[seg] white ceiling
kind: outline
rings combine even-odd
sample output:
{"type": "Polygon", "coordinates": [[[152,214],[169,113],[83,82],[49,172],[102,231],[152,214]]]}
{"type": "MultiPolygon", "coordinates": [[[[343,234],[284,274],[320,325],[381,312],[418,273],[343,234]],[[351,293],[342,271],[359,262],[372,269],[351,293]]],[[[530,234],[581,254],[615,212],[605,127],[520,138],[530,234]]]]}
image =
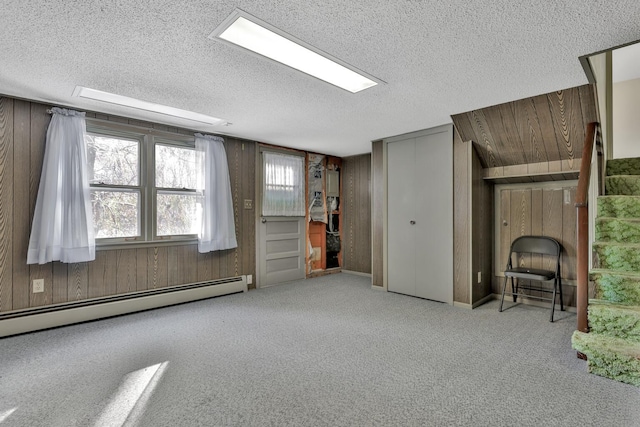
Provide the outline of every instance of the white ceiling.
{"type": "Polygon", "coordinates": [[[24,98],[175,125],[340,156],[369,152],[372,140],[450,123],[450,115],[587,83],[577,57],[640,39],[640,4],[637,0],[585,1],[530,0],[524,3],[504,0],[393,0],[326,0],[314,2],[295,0],[247,1],[181,0],[166,1],[3,0],[0,15],[0,93],[24,98]],[[206,38],[237,7],[388,83],[353,94],[232,46],[206,38]],[[205,127],[163,116],[71,97],[76,84],[223,118],[234,124],[227,127],[205,127]]]}

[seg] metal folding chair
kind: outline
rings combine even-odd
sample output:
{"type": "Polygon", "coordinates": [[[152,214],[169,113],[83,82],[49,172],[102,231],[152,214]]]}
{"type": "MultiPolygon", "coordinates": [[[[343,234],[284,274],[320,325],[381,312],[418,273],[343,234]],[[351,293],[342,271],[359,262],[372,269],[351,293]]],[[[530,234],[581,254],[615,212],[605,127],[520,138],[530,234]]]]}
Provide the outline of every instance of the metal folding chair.
{"type": "Polygon", "coordinates": [[[512,242],[506,269],[499,312],[503,312],[504,295],[512,295],[515,304],[517,296],[547,301],[551,301],[551,308],[550,321],[553,322],[557,294],[559,293],[561,310],[564,311],[561,281],[560,260],[562,249],[560,243],[555,239],[544,236],[520,236],[512,242]],[[523,259],[524,254],[539,255],[547,255],[551,257],[550,264],[553,270],[533,268],[531,266],[519,265],[513,266],[512,262],[515,256],[517,262],[523,259]],[[553,280],[553,289],[540,286],[520,285],[519,280],[526,280],[542,282],[553,280]],[[551,298],[520,292],[524,290],[552,293],[551,298]],[[511,292],[506,292],[508,278],[511,280],[511,292]]]}

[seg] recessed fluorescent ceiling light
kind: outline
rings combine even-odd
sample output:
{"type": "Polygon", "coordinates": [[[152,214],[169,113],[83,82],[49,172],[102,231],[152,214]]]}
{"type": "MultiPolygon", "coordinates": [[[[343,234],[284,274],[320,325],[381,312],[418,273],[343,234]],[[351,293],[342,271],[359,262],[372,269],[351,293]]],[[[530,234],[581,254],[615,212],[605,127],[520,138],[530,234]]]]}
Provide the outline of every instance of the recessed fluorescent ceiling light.
{"type": "Polygon", "coordinates": [[[149,102],[137,99],[89,88],[81,86],[76,86],[72,96],[80,97],[110,103],[133,108],[152,112],[212,125],[223,125],[227,123],[225,120],[202,114],[159,104],[149,102]]]}
{"type": "Polygon", "coordinates": [[[236,10],[208,37],[212,39],[219,38],[259,54],[344,89],[353,93],[375,86],[378,82],[355,71],[343,63],[338,63],[337,59],[331,58],[326,54],[318,52],[315,48],[240,10],[236,10]]]}

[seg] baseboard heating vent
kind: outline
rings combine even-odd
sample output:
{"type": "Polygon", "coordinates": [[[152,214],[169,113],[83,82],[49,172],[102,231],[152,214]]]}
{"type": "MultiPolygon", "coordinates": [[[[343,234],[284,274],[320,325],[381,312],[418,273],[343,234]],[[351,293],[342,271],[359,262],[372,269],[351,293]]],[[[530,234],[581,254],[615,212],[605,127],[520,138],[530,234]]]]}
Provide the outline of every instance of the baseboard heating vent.
{"type": "Polygon", "coordinates": [[[167,287],[112,296],[26,309],[0,314],[0,337],[13,335],[88,321],[157,308],[240,292],[248,292],[246,276],[238,276],[224,279],[167,287]]]}

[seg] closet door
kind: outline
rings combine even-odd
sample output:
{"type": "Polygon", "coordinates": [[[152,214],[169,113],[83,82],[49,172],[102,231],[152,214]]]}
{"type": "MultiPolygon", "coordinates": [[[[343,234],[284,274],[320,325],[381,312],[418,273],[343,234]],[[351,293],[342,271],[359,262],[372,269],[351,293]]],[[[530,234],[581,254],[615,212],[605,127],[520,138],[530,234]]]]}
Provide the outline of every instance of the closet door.
{"type": "Polygon", "coordinates": [[[415,248],[416,244],[415,197],[415,189],[416,171],[414,159],[415,155],[415,139],[409,139],[388,144],[387,154],[388,176],[388,217],[388,290],[409,295],[416,295],[416,257],[415,248]]]}
{"type": "Polygon", "coordinates": [[[414,234],[416,241],[416,296],[453,304],[453,143],[452,135],[448,130],[416,138],[415,161],[416,165],[415,196],[415,227],[414,234]]]}
{"type": "Polygon", "coordinates": [[[448,303],[453,302],[453,140],[451,126],[445,126],[387,141],[387,286],[390,291],[448,303]]]}

